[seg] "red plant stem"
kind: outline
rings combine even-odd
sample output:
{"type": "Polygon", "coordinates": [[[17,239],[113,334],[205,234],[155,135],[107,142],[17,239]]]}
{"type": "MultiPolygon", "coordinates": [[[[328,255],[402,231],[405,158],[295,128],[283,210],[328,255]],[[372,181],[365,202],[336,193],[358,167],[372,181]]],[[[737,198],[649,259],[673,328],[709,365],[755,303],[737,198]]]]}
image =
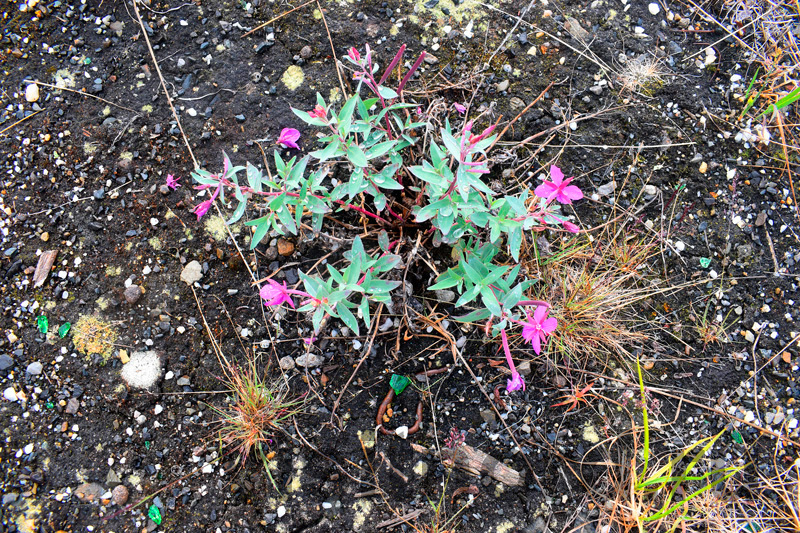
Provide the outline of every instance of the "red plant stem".
{"type": "Polygon", "coordinates": [[[406,84],[410,79],[419,67],[424,59],[426,52],[422,51],[420,55],[411,68],[406,74],[398,87],[398,93],[401,94],[406,84]]]}

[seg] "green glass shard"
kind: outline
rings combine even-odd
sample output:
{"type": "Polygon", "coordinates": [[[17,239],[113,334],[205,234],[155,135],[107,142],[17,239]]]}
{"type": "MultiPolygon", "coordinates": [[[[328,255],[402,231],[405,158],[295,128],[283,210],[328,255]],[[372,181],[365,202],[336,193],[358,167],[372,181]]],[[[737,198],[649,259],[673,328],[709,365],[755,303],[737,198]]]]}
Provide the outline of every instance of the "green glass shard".
{"type": "Polygon", "coordinates": [[[162,522],[162,517],[161,513],[159,509],[156,505],[150,505],[148,512],[148,516],[156,525],[160,525],[162,522]]]}
{"type": "Polygon", "coordinates": [[[49,325],[47,317],[43,315],[39,315],[36,320],[38,329],[42,334],[46,334],[48,330],[48,325],[49,325]]]}
{"type": "Polygon", "coordinates": [[[396,395],[400,395],[403,392],[410,382],[409,378],[401,375],[393,374],[390,380],[390,386],[394,391],[396,395]]]}
{"type": "Polygon", "coordinates": [[[743,444],[744,442],[743,436],[741,434],[738,430],[733,430],[731,433],[732,440],[736,443],[739,444],[743,444]]]}
{"type": "Polygon", "coordinates": [[[711,260],[710,258],[702,257],[698,259],[702,268],[708,268],[711,262],[711,260]]]}
{"type": "Polygon", "coordinates": [[[68,322],[66,322],[60,326],[58,330],[58,334],[60,338],[64,338],[70,330],[72,325],[68,322]]]}

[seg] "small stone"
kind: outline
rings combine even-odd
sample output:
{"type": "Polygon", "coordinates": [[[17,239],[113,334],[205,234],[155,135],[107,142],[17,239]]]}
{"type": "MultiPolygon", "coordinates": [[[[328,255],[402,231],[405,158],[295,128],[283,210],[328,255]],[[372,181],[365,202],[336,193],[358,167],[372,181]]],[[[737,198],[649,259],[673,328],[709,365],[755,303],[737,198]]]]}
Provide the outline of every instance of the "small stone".
{"type": "Polygon", "coordinates": [[[525,102],[520,98],[516,97],[512,97],[510,100],[510,105],[513,110],[518,111],[522,109],[526,106],[525,102]]]}
{"type": "Polygon", "coordinates": [[[610,196],[614,192],[616,185],[616,181],[612,181],[599,187],[598,188],[597,193],[601,196],[610,196]]]}
{"type": "Polygon", "coordinates": [[[764,225],[767,217],[766,212],[762,211],[757,215],[757,217],[755,223],[755,225],[759,227],[764,225]]]}
{"type": "Polygon", "coordinates": [[[3,372],[14,366],[14,361],[12,357],[6,354],[0,354],[0,372],[3,372]]]}
{"type": "Polygon", "coordinates": [[[100,497],[106,492],[102,486],[96,483],[85,483],[75,489],[74,494],[80,500],[84,502],[94,502],[99,501],[100,497]]]}
{"type": "Polygon", "coordinates": [[[285,506],[282,505],[278,507],[277,512],[277,516],[278,518],[282,518],[286,513],[286,509],[285,506]]]}
{"type": "Polygon", "coordinates": [[[37,83],[31,83],[26,87],[25,94],[25,98],[27,102],[31,103],[35,102],[39,99],[40,95],[39,89],[37,83]]]}
{"type": "Polygon", "coordinates": [[[306,45],[301,49],[300,53],[300,57],[304,59],[305,60],[309,59],[312,55],[312,50],[310,46],[306,45]]]}
{"type": "Polygon", "coordinates": [[[8,387],[8,388],[4,390],[3,396],[6,400],[10,401],[15,402],[19,399],[13,387],[8,387]]]}
{"type": "Polygon", "coordinates": [[[295,369],[295,360],[290,356],[288,355],[283,357],[279,360],[279,364],[280,368],[284,371],[289,371],[295,369]]]}
{"type": "Polygon", "coordinates": [[[424,62],[432,65],[438,63],[438,59],[435,55],[428,53],[427,52],[424,58],[424,62]]]}
{"type": "Polygon", "coordinates": [[[753,333],[749,330],[746,330],[745,333],[745,339],[747,342],[751,342],[751,343],[755,341],[755,337],[753,333]]]}
{"type": "Polygon", "coordinates": [[[682,241],[676,241],[674,245],[676,251],[681,252],[685,250],[685,243],[682,241]]]}
{"type": "Polygon", "coordinates": [[[36,376],[41,374],[43,370],[43,366],[41,362],[32,362],[27,366],[26,371],[29,375],[36,376]]]}
{"type": "Polygon", "coordinates": [[[295,247],[292,242],[282,238],[279,238],[277,242],[277,250],[279,255],[284,256],[289,256],[294,253],[295,247]]]}
{"type": "Polygon", "coordinates": [[[402,439],[407,439],[409,433],[409,429],[408,426],[401,426],[397,428],[396,427],[395,434],[402,439]]]}
{"type": "Polygon", "coordinates": [[[589,88],[589,91],[596,95],[600,95],[603,91],[603,87],[598,85],[594,85],[589,88]]]}
{"type": "Polygon", "coordinates": [[[437,300],[447,303],[455,301],[457,295],[454,291],[446,289],[439,289],[434,291],[437,300]]]}
{"type": "Polygon", "coordinates": [[[127,303],[132,305],[136,303],[140,298],[143,292],[141,287],[137,285],[131,285],[125,289],[124,293],[124,297],[127,303]]]}
{"type": "Polygon", "coordinates": [[[246,118],[244,114],[239,114],[234,116],[238,123],[244,123],[246,120],[246,118]]]}
{"type": "Polygon", "coordinates": [[[305,368],[311,368],[316,367],[321,365],[325,360],[324,358],[318,355],[310,353],[306,353],[296,358],[295,361],[298,366],[305,368]]]}
{"type": "Polygon", "coordinates": [[[704,174],[707,172],[708,168],[708,164],[704,161],[700,164],[699,171],[700,173],[704,174]]]}
{"type": "Polygon", "coordinates": [[[129,496],[129,492],[127,488],[123,485],[117,485],[112,491],[112,499],[115,504],[119,506],[123,506],[127,503],[129,496]]]}
{"type": "Polygon", "coordinates": [[[44,242],[46,242],[49,240],[50,236],[48,232],[44,232],[40,235],[40,239],[44,242]]]}
{"type": "Polygon", "coordinates": [[[71,398],[67,401],[66,412],[68,414],[74,415],[78,412],[80,405],[80,401],[75,398],[71,398]]]}
{"type": "Polygon", "coordinates": [[[657,3],[653,2],[648,5],[648,9],[651,15],[658,15],[660,12],[660,7],[657,3]]]}
{"type": "Polygon", "coordinates": [[[503,92],[507,90],[510,84],[510,80],[503,80],[496,85],[496,90],[499,92],[503,92]]]}
{"type": "Polygon", "coordinates": [[[481,417],[484,421],[485,422],[489,424],[496,422],[496,416],[493,410],[489,409],[485,409],[480,411],[480,415],[481,417]]]}
{"type": "Polygon", "coordinates": [[[184,267],[179,278],[190,286],[201,279],[203,275],[202,265],[197,261],[193,260],[184,267]]]}

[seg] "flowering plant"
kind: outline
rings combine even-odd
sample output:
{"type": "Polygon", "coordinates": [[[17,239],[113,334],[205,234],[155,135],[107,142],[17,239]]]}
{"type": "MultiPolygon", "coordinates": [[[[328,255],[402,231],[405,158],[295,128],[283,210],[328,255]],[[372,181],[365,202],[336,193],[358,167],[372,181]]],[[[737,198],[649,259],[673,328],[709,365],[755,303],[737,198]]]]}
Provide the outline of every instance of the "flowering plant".
{"type": "MultiPolygon", "coordinates": [[[[223,172],[218,175],[199,169],[192,174],[200,189],[212,189],[211,196],[194,208],[199,219],[217,198],[225,202],[224,190],[232,190],[238,203],[228,223],[240,220],[250,199],[259,198],[262,215],[245,223],[253,228],[251,249],[258,245],[269,232],[297,234],[302,226],[319,233],[326,214],[350,211],[381,226],[378,255],[368,254],[360,237],[354,237],[351,249],[343,254],[348,266],[342,270],[326,264],[327,276],[300,272],[304,290],[295,290],[270,279],[259,291],[266,306],[287,305],[295,309],[294,295],[302,299],[296,311],[309,313],[314,328],[311,343],[328,315],[341,320],[358,335],[361,323],[370,326],[370,302],[389,302],[391,293],[401,282],[385,279],[402,261],[390,240],[387,234],[411,224],[432,235],[432,243],[450,245],[458,262],[438,277],[431,290],[453,288],[459,293],[456,308],[480,302],[480,307],[460,319],[467,321],[485,321],[487,334],[500,337],[512,376],[506,387],[511,391],[526,388],[510,354],[507,329],[521,327],[523,337],[538,355],[559,323],[548,315],[549,304],[524,298],[535,280],[520,279],[520,252],[526,233],[550,227],[576,233],[580,229],[560,212],[561,206],[582,199],[583,193],[553,165],[549,176],[531,192],[527,188],[515,195],[499,195],[483,181],[492,168],[488,153],[497,140],[494,124],[479,128],[464,104],[453,103],[455,126],[447,118],[437,133],[417,104],[404,101],[403,90],[420,69],[425,55],[422,51],[394,89],[385,84],[395,70],[403,68],[404,44],[378,79],[379,68],[368,45],[363,55],[353,47],[345,57],[358,84],[354,94],[337,110],[319,94],[313,110],[291,109],[307,125],[318,130],[319,147],[299,159],[296,155],[286,162],[275,149],[273,169],[261,170],[251,164],[235,167],[223,153],[223,172]],[[499,254],[512,261],[495,262],[499,254]],[[248,185],[238,182],[243,171],[248,185]],[[362,88],[373,95],[362,97],[362,88]],[[427,146],[426,154],[417,144],[427,146]]],[[[302,133],[295,128],[284,128],[275,142],[280,147],[298,149],[302,133]]]]}

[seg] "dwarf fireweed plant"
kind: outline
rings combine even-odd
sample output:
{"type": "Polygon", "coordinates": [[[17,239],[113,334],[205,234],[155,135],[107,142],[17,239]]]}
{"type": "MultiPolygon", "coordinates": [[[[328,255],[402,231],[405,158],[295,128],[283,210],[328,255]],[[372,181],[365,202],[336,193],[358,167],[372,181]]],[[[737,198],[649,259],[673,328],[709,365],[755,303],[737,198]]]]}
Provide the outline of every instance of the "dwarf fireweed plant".
{"type": "MultiPolygon", "coordinates": [[[[194,209],[200,219],[218,197],[225,204],[225,190],[231,191],[237,203],[228,224],[240,220],[251,199],[262,215],[245,223],[253,228],[251,248],[256,247],[269,232],[297,234],[302,226],[319,233],[325,216],[351,211],[380,226],[379,251],[369,254],[358,236],[344,258],[349,264],[342,270],[326,264],[327,276],[300,272],[304,290],[293,290],[270,279],[260,292],[266,306],[286,305],[311,314],[315,337],[328,316],[341,320],[358,335],[360,322],[370,328],[370,302],[387,302],[400,282],[385,279],[402,261],[386,233],[410,226],[426,233],[434,245],[451,245],[458,263],[439,276],[430,290],[453,288],[460,294],[456,307],[472,304],[479,308],[460,319],[467,321],[485,321],[487,334],[500,338],[512,375],[506,387],[511,390],[525,389],[525,383],[515,369],[508,342],[507,330],[520,325],[523,337],[538,355],[557,326],[556,318],[548,317],[549,303],[526,299],[525,294],[536,280],[520,279],[520,254],[526,233],[551,227],[576,234],[580,229],[561,213],[561,206],[583,198],[583,193],[553,165],[549,177],[532,192],[526,189],[515,195],[497,194],[483,179],[490,171],[488,153],[497,139],[493,125],[479,129],[463,104],[453,103],[455,124],[447,117],[438,132],[418,104],[404,101],[403,90],[423,62],[425,51],[412,63],[395,89],[385,85],[391,74],[403,66],[404,44],[378,79],[379,68],[368,45],[363,55],[353,47],[345,58],[358,85],[355,93],[337,110],[319,94],[313,110],[291,109],[308,126],[317,130],[315,151],[285,159],[279,148],[274,151],[274,169],[261,170],[254,165],[234,166],[223,152],[223,172],[217,175],[202,169],[191,173],[199,190],[208,190],[211,195],[194,209]],[[333,177],[332,168],[337,167],[339,177],[346,176],[341,182],[333,177]]],[[[302,134],[294,128],[284,128],[275,143],[279,147],[298,150],[302,134]]]]}

